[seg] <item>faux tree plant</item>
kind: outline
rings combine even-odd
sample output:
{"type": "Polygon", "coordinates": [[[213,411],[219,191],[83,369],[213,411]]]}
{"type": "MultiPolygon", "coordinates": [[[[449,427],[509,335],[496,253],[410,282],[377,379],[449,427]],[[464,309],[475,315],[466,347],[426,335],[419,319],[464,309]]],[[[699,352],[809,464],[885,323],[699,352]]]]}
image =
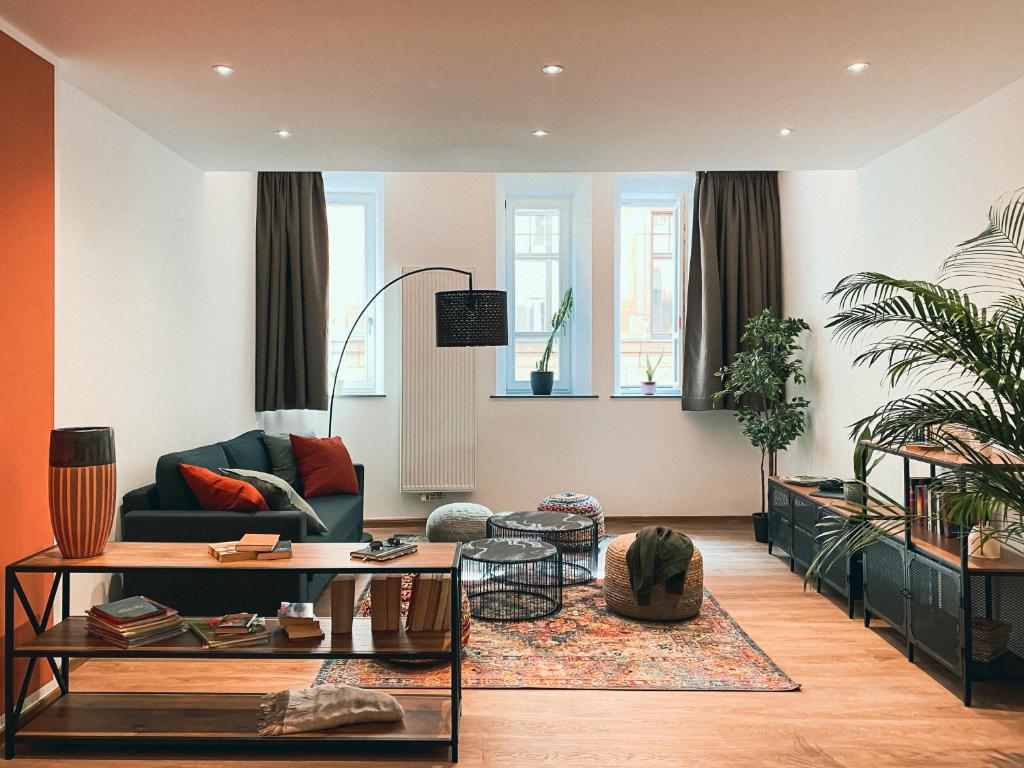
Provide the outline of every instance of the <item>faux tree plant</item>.
{"type": "Polygon", "coordinates": [[[574,310],[573,290],[570,286],[563,295],[558,308],[551,319],[551,332],[548,339],[541,357],[537,362],[536,368],[531,374],[531,389],[535,395],[541,394],[549,395],[552,390],[554,374],[549,370],[550,360],[555,339],[564,329],[574,310]]]}
{"type": "MultiPolygon", "coordinates": [[[[942,497],[946,518],[963,532],[1001,512],[1005,518],[1001,529],[985,534],[1001,540],[1024,541],[1024,474],[1010,467],[1006,458],[1024,456],[1024,188],[1000,197],[990,208],[988,225],[981,234],[961,244],[943,264],[936,281],[905,280],[874,272],[857,273],[842,279],[827,297],[840,303],[840,310],[828,323],[838,341],[850,343],[871,336],[854,358],[854,365],[883,366],[889,385],[911,388],[910,393],[891,400],[851,425],[851,438],[869,426],[877,442],[900,446],[925,436],[968,462],[960,470],[939,472],[932,487],[942,497]]],[[[812,576],[836,557],[849,556],[887,533],[899,533],[912,513],[877,489],[868,488],[871,500],[886,509],[866,508],[861,516],[834,523],[820,533],[821,549],[809,572],[812,576]]]]}
{"type": "Polygon", "coordinates": [[[798,396],[787,399],[786,386],[789,381],[799,384],[804,382],[803,362],[794,355],[803,348],[797,343],[797,337],[810,327],[801,318],[780,318],[769,308],[749,319],[741,338],[742,351],[736,353],[732,362],[716,373],[722,380],[722,389],[713,396],[717,402],[732,397],[736,406],[736,417],[750,443],[761,451],[761,514],[766,512],[766,475],[777,472],[777,453],[787,449],[794,439],[803,433],[808,400],[798,396]]]}

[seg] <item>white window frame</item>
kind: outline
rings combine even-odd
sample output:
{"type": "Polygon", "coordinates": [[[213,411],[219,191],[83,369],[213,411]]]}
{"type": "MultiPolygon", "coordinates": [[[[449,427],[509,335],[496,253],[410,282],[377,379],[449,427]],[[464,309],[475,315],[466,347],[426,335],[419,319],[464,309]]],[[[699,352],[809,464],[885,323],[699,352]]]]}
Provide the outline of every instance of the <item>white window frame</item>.
{"type": "MultiPolygon", "coordinates": [[[[546,342],[551,330],[535,332],[515,331],[515,269],[517,258],[515,249],[514,223],[516,211],[540,208],[556,208],[559,212],[559,294],[555,299],[555,308],[567,288],[574,285],[572,199],[568,197],[517,197],[506,199],[504,210],[504,239],[505,245],[504,264],[505,272],[504,279],[511,311],[509,315],[509,343],[505,350],[505,394],[525,394],[531,391],[530,382],[515,380],[515,342],[517,338],[535,338],[546,342]]],[[[574,356],[573,351],[576,315],[575,311],[558,338],[560,367],[559,375],[554,382],[552,392],[558,394],[574,394],[574,356]]]]}
{"type": "MultiPolygon", "coordinates": [[[[330,185],[329,174],[325,174],[325,195],[327,205],[357,205],[363,207],[366,225],[364,248],[365,252],[363,304],[378,290],[381,271],[381,219],[378,190],[367,191],[359,185],[348,189],[330,185]]],[[[334,397],[375,395],[381,393],[380,385],[382,381],[380,366],[381,355],[381,331],[377,313],[378,306],[375,302],[362,318],[366,328],[366,381],[359,384],[344,383],[341,373],[342,384],[334,397]]],[[[335,361],[335,351],[340,352],[349,328],[342,329],[340,338],[329,338],[329,377],[333,377],[335,361]]]]}
{"type": "Polygon", "coordinates": [[[621,212],[623,208],[634,207],[672,209],[675,217],[674,228],[676,235],[674,244],[675,256],[675,272],[673,277],[675,286],[673,313],[675,321],[672,339],[674,348],[673,363],[673,384],[657,384],[656,395],[681,396],[681,337],[683,277],[682,255],[688,241],[686,224],[688,196],[685,192],[681,195],[676,195],[653,193],[649,194],[637,193],[617,196],[615,208],[615,276],[614,292],[615,312],[613,353],[615,393],[624,396],[641,395],[639,384],[621,384],[621,296],[620,292],[621,276],[621,212]]]}

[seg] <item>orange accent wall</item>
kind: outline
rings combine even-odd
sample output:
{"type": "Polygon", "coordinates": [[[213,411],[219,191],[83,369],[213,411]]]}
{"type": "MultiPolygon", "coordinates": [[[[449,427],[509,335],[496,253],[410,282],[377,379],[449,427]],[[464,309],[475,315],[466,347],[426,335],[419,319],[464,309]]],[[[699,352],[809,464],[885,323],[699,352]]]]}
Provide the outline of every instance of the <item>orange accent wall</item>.
{"type": "MultiPolygon", "coordinates": [[[[0,410],[0,487],[4,490],[0,509],[0,560],[4,565],[52,544],[47,497],[48,440],[54,414],[54,254],[55,178],[54,155],[54,66],[0,31],[0,257],[0,410]]],[[[38,613],[45,601],[47,586],[44,578],[35,577],[22,582],[38,613]]],[[[15,612],[19,636],[30,630],[20,607],[15,612]]],[[[16,680],[21,680],[23,666],[19,664],[16,680]]],[[[38,687],[44,679],[39,676],[33,687],[38,687]]]]}

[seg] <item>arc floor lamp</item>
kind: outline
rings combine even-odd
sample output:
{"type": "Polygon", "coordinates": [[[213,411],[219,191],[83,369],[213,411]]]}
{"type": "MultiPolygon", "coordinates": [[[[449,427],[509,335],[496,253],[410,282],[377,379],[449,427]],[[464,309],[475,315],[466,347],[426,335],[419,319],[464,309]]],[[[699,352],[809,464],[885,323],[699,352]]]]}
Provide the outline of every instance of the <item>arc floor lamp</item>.
{"type": "Polygon", "coordinates": [[[332,435],[334,401],[342,361],[353,332],[367,310],[380,295],[392,285],[417,274],[433,271],[444,271],[466,275],[468,279],[468,290],[441,291],[435,294],[436,346],[444,347],[506,346],[508,342],[507,292],[497,290],[474,290],[473,277],[470,271],[449,267],[424,267],[404,273],[385,284],[370,298],[355,320],[346,337],[334,372],[329,405],[328,437],[332,435]]]}

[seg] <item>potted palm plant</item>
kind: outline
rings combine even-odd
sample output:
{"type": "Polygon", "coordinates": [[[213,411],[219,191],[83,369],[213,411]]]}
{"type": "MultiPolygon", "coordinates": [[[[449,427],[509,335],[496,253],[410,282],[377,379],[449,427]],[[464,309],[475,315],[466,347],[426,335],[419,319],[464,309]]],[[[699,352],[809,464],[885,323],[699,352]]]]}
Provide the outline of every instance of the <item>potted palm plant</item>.
{"type": "MultiPolygon", "coordinates": [[[[969,545],[988,557],[997,552],[986,540],[1024,542],[1024,474],[1012,466],[1024,452],[1024,388],[1021,384],[1024,351],[1024,188],[1000,197],[989,210],[989,224],[981,234],[961,244],[943,263],[936,281],[905,280],[874,272],[857,273],[842,279],[827,297],[841,303],[840,311],[827,322],[837,340],[850,343],[868,334],[872,340],[854,357],[854,365],[883,365],[889,385],[930,384],[884,404],[852,425],[851,437],[870,425],[876,442],[900,446],[913,442],[925,433],[940,448],[958,455],[964,462],[958,469],[939,471],[931,487],[942,499],[945,518],[965,536],[977,525],[969,545]],[[1003,520],[997,529],[989,524],[998,510],[1003,520]],[[969,295],[988,294],[985,307],[969,295]],[[952,287],[969,280],[969,289],[952,287]],[[879,338],[879,331],[893,331],[879,338]]],[[[822,547],[808,574],[814,575],[838,557],[848,556],[890,532],[900,530],[912,513],[889,498],[886,509],[876,516],[870,508],[819,536],[822,547]]],[[[872,498],[881,492],[869,487],[872,498]]]]}
{"type": "Polygon", "coordinates": [[[777,474],[777,453],[785,450],[804,430],[805,410],[810,403],[800,396],[787,399],[785,389],[790,380],[797,384],[805,382],[802,361],[793,356],[801,349],[795,339],[810,326],[800,318],[780,318],[769,308],[749,319],[741,338],[742,350],[735,355],[732,362],[715,373],[723,380],[722,389],[713,396],[717,402],[731,397],[736,406],[736,417],[750,443],[761,451],[761,511],[754,514],[755,539],[767,543],[766,474],[777,474]]]}
{"type": "Polygon", "coordinates": [[[655,374],[663,359],[664,355],[663,352],[653,366],[649,355],[645,356],[645,370],[646,380],[640,383],[640,390],[642,395],[649,396],[653,396],[656,392],[657,385],[655,381],[655,374]]]}
{"type": "Polygon", "coordinates": [[[533,395],[550,395],[553,389],[554,377],[554,372],[549,370],[550,359],[554,342],[557,335],[563,331],[572,314],[574,306],[572,287],[566,290],[556,311],[551,320],[551,332],[542,355],[537,364],[536,370],[532,371],[530,375],[531,390],[533,395]]]}

